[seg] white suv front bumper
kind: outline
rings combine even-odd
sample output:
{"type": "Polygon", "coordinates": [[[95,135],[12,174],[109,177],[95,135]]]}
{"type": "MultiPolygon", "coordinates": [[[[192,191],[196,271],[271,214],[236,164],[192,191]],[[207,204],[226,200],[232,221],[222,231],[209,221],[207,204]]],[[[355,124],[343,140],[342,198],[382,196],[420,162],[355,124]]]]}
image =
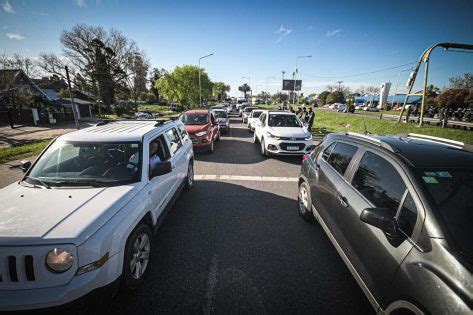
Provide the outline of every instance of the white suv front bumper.
{"type": "Polygon", "coordinates": [[[94,290],[105,286],[113,282],[119,277],[123,259],[122,255],[116,254],[110,258],[101,268],[81,275],[75,276],[66,284],[62,285],[29,289],[8,289],[6,290],[0,289],[0,311],[26,310],[52,307],[69,303],[86,295],[94,290]]]}
{"type": "Polygon", "coordinates": [[[266,150],[269,153],[275,155],[303,155],[309,153],[314,149],[314,145],[312,140],[299,139],[299,140],[274,139],[267,137],[264,139],[266,150]]]}

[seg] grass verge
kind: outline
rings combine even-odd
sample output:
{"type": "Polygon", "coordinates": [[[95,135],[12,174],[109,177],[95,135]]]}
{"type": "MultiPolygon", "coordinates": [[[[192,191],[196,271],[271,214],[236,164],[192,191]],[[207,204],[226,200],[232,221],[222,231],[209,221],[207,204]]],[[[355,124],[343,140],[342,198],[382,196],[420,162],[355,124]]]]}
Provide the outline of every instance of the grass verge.
{"type": "Polygon", "coordinates": [[[355,132],[365,132],[364,123],[369,133],[387,135],[391,134],[414,133],[429,135],[461,141],[469,144],[473,144],[473,132],[465,130],[439,127],[426,125],[419,127],[415,124],[398,123],[394,121],[375,118],[358,116],[358,115],[329,112],[318,110],[315,113],[314,130],[319,131],[324,134],[336,132],[350,131],[355,132]]]}
{"type": "Polygon", "coordinates": [[[51,140],[45,140],[37,142],[30,143],[23,145],[5,148],[0,149],[0,163],[6,163],[15,160],[37,155],[49,144],[51,140]]]}

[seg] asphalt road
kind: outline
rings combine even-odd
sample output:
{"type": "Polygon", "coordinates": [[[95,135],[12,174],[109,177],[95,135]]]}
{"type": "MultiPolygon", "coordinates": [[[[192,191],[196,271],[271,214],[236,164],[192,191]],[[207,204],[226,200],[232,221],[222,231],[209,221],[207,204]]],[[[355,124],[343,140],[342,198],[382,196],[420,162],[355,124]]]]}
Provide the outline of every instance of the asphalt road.
{"type": "MultiPolygon", "coordinates": [[[[319,225],[304,222],[297,214],[297,182],[272,181],[267,178],[262,180],[197,180],[192,191],[183,193],[177,201],[158,232],[155,240],[149,276],[143,286],[135,294],[119,293],[109,305],[111,312],[132,314],[171,313],[333,313],[365,314],[374,312],[368,301],[319,225]]],[[[290,177],[297,178],[301,161],[300,157],[264,158],[260,156],[256,145],[252,143],[252,135],[240,124],[235,123],[229,135],[222,137],[213,154],[200,154],[196,156],[195,171],[197,175],[217,175],[290,177]]]]}

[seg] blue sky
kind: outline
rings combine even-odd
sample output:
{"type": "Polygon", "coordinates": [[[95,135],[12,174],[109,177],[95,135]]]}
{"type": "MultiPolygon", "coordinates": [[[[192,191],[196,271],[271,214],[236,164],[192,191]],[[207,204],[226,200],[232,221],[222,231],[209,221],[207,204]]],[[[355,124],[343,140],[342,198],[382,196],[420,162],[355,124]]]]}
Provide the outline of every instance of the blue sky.
{"type": "MultiPolygon", "coordinates": [[[[322,91],[327,84],[333,83],[343,76],[387,68],[416,61],[424,49],[435,42],[449,41],[473,44],[473,29],[471,15],[473,4],[472,0],[428,1],[276,1],[131,1],[109,0],[73,0],[51,1],[0,0],[0,53],[18,53],[34,57],[43,52],[61,52],[59,38],[61,31],[79,23],[83,23],[117,29],[136,41],[149,57],[153,65],[171,70],[177,65],[197,63],[199,57],[213,52],[214,56],[204,60],[202,64],[213,81],[223,81],[231,85],[231,95],[240,95],[236,88],[248,79],[241,79],[250,75],[253,91],[266,90],[266,77],[277,77],[269,80],[269,91],[274,92],[281,88],[281,70],[286,70],[286,78],[292,75],[297,55],[312,55],[311,59],[301,59],[299,69],[305,93],[322,91]]],[[[473,54],[449,52],[440,49],[432,53],[429,82],[441,87],[448,85],[448,77],[473,71],[473,54]]],[[[340,79],[353,88],[370,84],[378,85],[390,81],[395,84],[398,72],[408,67],[367,75],[340,79]]],[[[404,88],[408,72],[401,74],[400,89],[404,88]]]]}

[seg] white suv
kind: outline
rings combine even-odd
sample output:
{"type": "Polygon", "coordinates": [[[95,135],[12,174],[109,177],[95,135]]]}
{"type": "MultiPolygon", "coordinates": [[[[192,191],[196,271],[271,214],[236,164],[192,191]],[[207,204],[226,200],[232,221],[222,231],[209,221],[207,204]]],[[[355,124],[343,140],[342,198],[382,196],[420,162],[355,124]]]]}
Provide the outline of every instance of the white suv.
{"type": "Polygon", "coordinates": [[[259,117],[263,112],[263,110],[252,110],[250,114],[247,119],[247,126],[250,131],[254,131],[255,127],[255,124],[259,121],[259,117]]]}
{"type": "Polygon", "coordinates": [[[267,157],[269,154],[282,155],[302,155],[310,152],[314,147],[312,139],[312,135],[294,113],[283,111],[265,111],[259,116],[259,120],[254,124],[255,128],[254,137],[254,143],[260,142],[261,154],[267,157]]]}
{"type": "Polygon", "coordinates": [[[178,121],[161,122],[151,121],[118,121],[100,123],[96,126],[73,132],[60,136],[49,145],[32,165],[29,161],[21,163],[24,169],[28,169],[23,179],[0,190],[0,202],[2,206],[0,213],[0,310],[17,310],[49,307],[67,303],[105,286],[116,288],[116,283],[129,290],[137,289],[149,270],[150,253],[153,249],[152,235],[179,194],[183,187],[192,188],[194,175],[192,143],[182,123],[178,121]]]}

